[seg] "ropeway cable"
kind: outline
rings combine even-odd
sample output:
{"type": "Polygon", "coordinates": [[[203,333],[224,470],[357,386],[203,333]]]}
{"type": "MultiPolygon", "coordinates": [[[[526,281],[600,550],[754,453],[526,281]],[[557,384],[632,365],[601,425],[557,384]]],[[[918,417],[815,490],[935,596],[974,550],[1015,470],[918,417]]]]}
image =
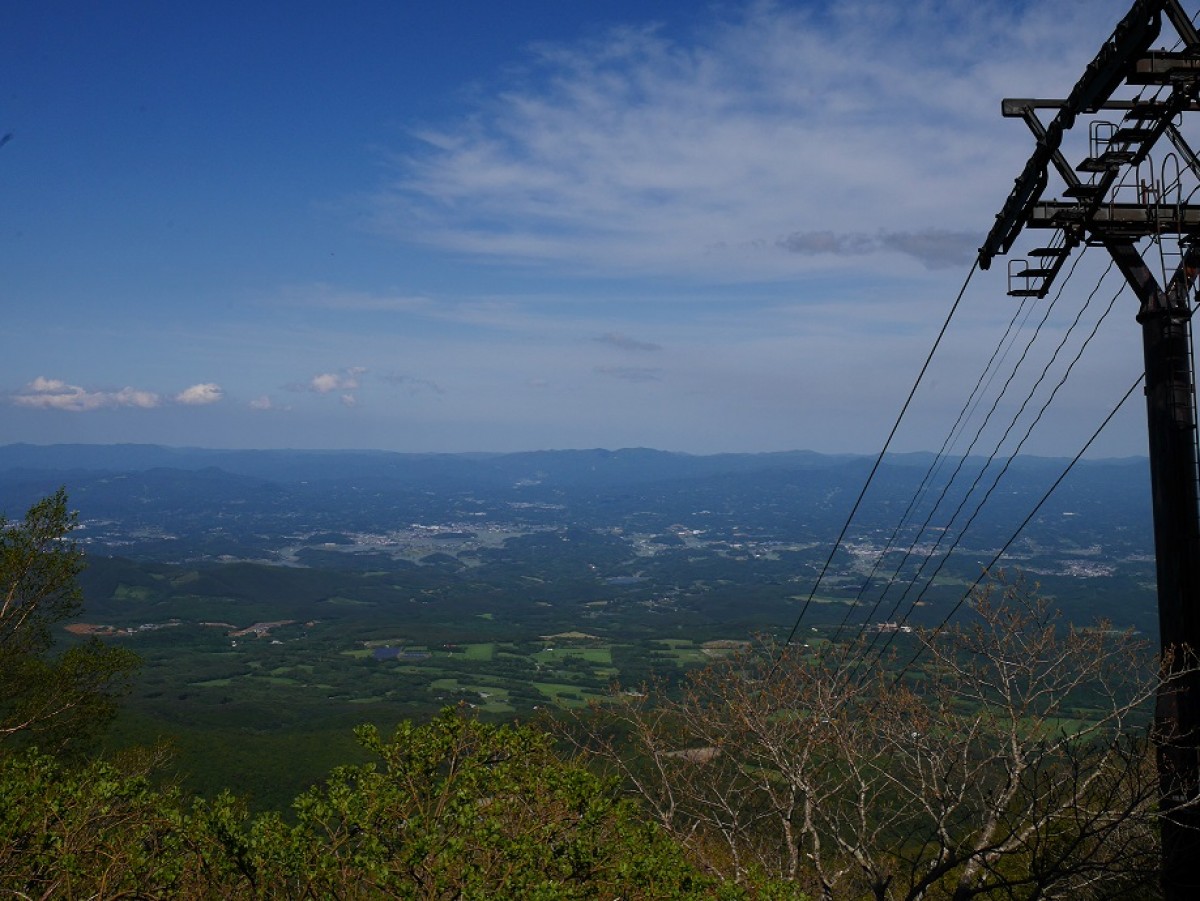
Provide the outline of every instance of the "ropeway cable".
{"type": "MultiPolygon", "coordinates": [[[[909,547],[895,568],[851,643],[857,642],[866,630],[869,621],[875,614],[920,542],[960,474],[1012,383],[1023,366],[1058,301],[1063,295],[1066,285],[1082,258],[1082,253],[1075,260],[1065,281],[1061,284],[1000,390],[976,431],[970,443],[959,459],[949,479],[943,487],[909,547]]],[[[1008,436],[1044,378],[1113,266],[1111,262],[1101,276],[1039,377],[986,460],[979,474],[965,494],[950,518],[946,529],[953,525],[1008,436]]],[[[947,533],[943,530],[919,564],[914,579],[896,601],[888,615],[888,621],[893,617],[930,560],[937,551],[947,533]]]]}
{"type": "MultiPolygon", "coordinates": [[[[979,261],[977,256],[950,309],[894,423],[836,540],[817,577],[783,646],[788,647],[795,636],[812,601],[832,562],[834,556],[841,545],[850,526],[918,389],[964,296],[969,285],[979,267],[979,261]]],[[[781,658],[778,654],[765,678],[764,684],[772,679],[781,658]]]]}
{"type": "MultiPolygon", "coordinates": [[[[939,562],[925,584],[926,589],[932,586],[933,582],[960,543],[1002,479],[1026,442],[1054,400],[1059,390],[1066,382],[1074,368],[1112,310],[1116,301],[1123,293],[1124,285],[1113,297],[1070,363],[1026,429],[1020,440],[992,482],[946,553],[939,562]]],[[[915,600],[909,607],[900,623],[905,624],[916,605],[915,600]]],[[[892,633],[879,653],[885,653],[897,633],[892,633]]],[[[931,558],[932,554],[926,560],[931,558]]]]}
{"type": "Polygon", "coordinates": [[[837,642],[883,561],[894,545],[901,530],[908,522],[914,508],[939,469],[948,449],[955,440],[976,399],[977,395],[981,396],[981,385],[986,392],[985,379],[990,386],[989,372],[994,376],[993,365],[1003,349],[1007,346],[1009,337],[1022,314],[1028,317],[1029,298],[1023,297],[1004,333],[959,412],[958,416],[948,432],[945,439],[888,538],[883,549],[877,557],[831,640],[837,642]]]}
{"type": "MultiPolygon", "coordinates": [[[[982,569],[980,574],[967,589],[929,636],[931,642],[945,629],[950,620],[990,574],[995,566],[1050,497],[1141,383],[1145,374],[1140,374],[1130,387],[1056,479],[1048,488],[1029,513],[986,565],[982,569]]],[[[919,648],[912,658],[904,665],[896,676],[897,683],[920,657],[921,651],[919,648]]]]}

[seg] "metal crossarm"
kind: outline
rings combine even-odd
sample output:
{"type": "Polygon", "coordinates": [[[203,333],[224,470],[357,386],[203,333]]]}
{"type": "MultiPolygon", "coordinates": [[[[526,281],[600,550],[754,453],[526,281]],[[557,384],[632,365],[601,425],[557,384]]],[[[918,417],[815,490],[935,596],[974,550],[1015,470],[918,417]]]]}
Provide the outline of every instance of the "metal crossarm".
{"type": "Polygon", "coordinates": [[[1039,200],[1048,183],[1048,166],[1059,149],[1065,131],[1071,128],[1079,114],[1098,109],[1124,81],[1131,64],[1145,55],[1160,33],[1163,1],[1137,0],[1088,67],[1041,136],[1025,168],[1015,181],[1011,192],[979,252],[979,268],[988,269],[995,255],[1007,253],[1023,227],[1029,208],[1039,200]]]}

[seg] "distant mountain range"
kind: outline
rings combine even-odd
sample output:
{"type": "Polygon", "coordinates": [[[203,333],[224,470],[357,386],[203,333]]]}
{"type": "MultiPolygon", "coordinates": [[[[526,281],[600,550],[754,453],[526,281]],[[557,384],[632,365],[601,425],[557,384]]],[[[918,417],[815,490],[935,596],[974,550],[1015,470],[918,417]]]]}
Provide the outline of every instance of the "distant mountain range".
{"type": "MultiPolygon", "coordinates": [[[[140,445],[13,445],[0,446],[0,510],[12,518],[38,497],[64,484],[82,515],[182,529],[199,527],[197,518],[225,517],[320,515],[322,528],[366,528],[397,519],[453,520],[467,507],[524,521],[598,527],[622,527],[630,515],[654,512],[668,525],[700,510],[716,511],[751,528],[815,540],[833,540],[874,464],[872,457],[802,451],[701,456],[639,448],[616,450],[555,450],[497,454],[411,454],[370,451],[221,450],[140,445]]],[[[1148,462],[1144,457],[1080,461],[1029,526],[1042,540],[1118,547],[1121,554],[1152,551],[1148,462]]],[[[998,474],[1004,462],[944,460],[931,470],[933,454],[890,455],[880,468],[856,518],[860,534],[888,527],[900,518],[922,484],[926,484],[908,518],[919,524],[932,509],[931,526],[943,525],[957,508],[957,523],[965,523],[998,474]],[[961,470],[935,507],[956,466],[961,470]]],[[[1064,459],[1031,457],[1014,459],[972,526],[972,542],[986,546],[1001,540],[1017,526],[1068,464],[1064,459]]]]}
{"type": "MultiPolygon", "coordinates": [[[[138,444],[99,445],[83,444],[36,445],[19,443],[0,446],[0,472],[24,471],[35,472],[89,471],[134,472],[156,469],[192,471],[213,468],[232,474],[282,481],[341,480],[365,476],[407,482],[427,482],[448,479],[505,485],[515,479],[534,478],[562,484],[633,484],[658,480],[788,470],[807,471],[861,465],[874,459],[864,455],[827,455],[809,451],[704,455],[695,455],[642,448],[446,454],[332,450],[229,450],[173,447],[138,444]]],[[[1082,476],[1116,473],[1122,481],[1132,473],[1148,471],[1146,457],[1080,461],[1075,470],[1082,476]]],[[[1061,471],[1067,461],[1060,458],[1021,457],[1013,465],[1026,473],[1061,471]]],[[[889,467],[927,468],[934,458],[930,453],[891,454],[885,459],[889,467]]]]}
{"type": "MultiPolygon", "coordinates": [[[[614,484],[784,468],[809,469],[842,464],[855,456],[827,456],[808,451],[700,456],[641,448],[615,450],[555,450],[508,453],[415,454],[380,451],[228,450],[165,447],[157,445],[13,444],[0,447],[0,471],[22,470],[37,471],[100,470],[114,472],[132,472],[159,468],[183,470],[214,468],[233,474],[283,481],[330,480],[364,477],[423,482],[447,478],[484,483],[506,484],[514,479],[536,477],[564,483],[601,482],[614,484]]],[[[910,455],[914,460],[925,455],[910,455]]]]}

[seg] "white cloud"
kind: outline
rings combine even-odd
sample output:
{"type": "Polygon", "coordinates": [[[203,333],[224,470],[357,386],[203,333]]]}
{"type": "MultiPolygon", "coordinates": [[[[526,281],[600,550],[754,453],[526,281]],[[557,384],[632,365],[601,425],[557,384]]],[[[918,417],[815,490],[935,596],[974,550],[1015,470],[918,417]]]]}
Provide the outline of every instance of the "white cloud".
{"type": "Polygon", "coordinates": [[[11,396],[11,402],[18,406],[37,409],[52,409],[70,412],[85,412],[107,408],[130,407],[146,409],[158,407],[161,403],[161,397],[157,393],[126,387],[116,391],[94,391],[56,379],[50,379],[39,376],[26,386],[25,390],[11,396]]]}
{"type": "Polygon", "coordinates": [[[970,256],[1033,142],[1021,126],[998,116],[1000,97],[1067,92],[1124,9],[1119,2],[1021,5],[1002,0],[962,0],[909,4],[852,0],[835,6],[753,3],[745,13],[706,27],[691,44],[653,29],[623,29],[589,43],[542,48],[532,66],[470,114],[420,132],[421,147],[397,160],[398,175],[380,202],[381,219],[409,239],[510,263],[531,261],[592,271],[761,278],[859,266],[864,254],[891,253],[932,268],[953,265],[970,256]],[[806,235],[828,232],[836,253],[800,253],[806,235]]]}
{"type": "MultiPolygon", "coordinates": [[[[61,380],[39,376],[27,385],[24,390],[11,395],[11,402],[18,406],[36,409],[52,409],[70,412],[85,412],[103,409],[122,408],[154,409],[161,406],[165,400],[159,393],[127,386],[118,390],[93,390],[61,380]]],[[[175,403],[186,406],[198,406],[216,403],[224,397],[223,389],[215,383],[199,383],[181,391],[171,398],[175,403]]]]}
{"type": "Polygon", "coordinates": [[[273,402],[271,397],[267,395],[263,395],[249,401],[248,405],[252,410],[261,411],[265,411],[273,409],[273,402]]]}
{"type": "Polygon", "coordinates": [[[351,385],[346,385],[343,380],[342,376],[332,373],[318,375],[313,377],[310,383],[311,389],[318,393],[328,393],[343,387],[356,387],[356,383],[351,385]]]}
{"type": "Polygon", "coordinates": [[[38,393],[54,393],[68,391],[82,391],[83,389],[71,386],[61,380],[53,379],[48,379],[39,375],[27,386],[27,390],[38,393]]]}
{"type": "Polygon", "coordinates": [[[325,373],[314,376],[309,383],[309,390],[323,395],[335,391],[345,391],[358,389],[360,376],[367,371],[365,367],[352,367],[337,373],[325,373]]]}
{"type": "Polygon", "coordinates": [[[162,398],[157,393],[125,387],[113,395],[114,406],[125,406],[149,409],[159,406],[162,398]]]}
{"type": "Polygon", "coordinates": [[[192,406],[198,406],[216,403],[223,399],[224,393],[220,385],[213,383],[199,383],[188,388],[173,397],[176,403],[192,406]]]}
{"type": "Polygon", "coordinates": [[[353,407],[357,406],[357,400],[355,396],[348,394],[343,394],[340,399],[340,402],[345,406],[353,408],[353,407]]]}

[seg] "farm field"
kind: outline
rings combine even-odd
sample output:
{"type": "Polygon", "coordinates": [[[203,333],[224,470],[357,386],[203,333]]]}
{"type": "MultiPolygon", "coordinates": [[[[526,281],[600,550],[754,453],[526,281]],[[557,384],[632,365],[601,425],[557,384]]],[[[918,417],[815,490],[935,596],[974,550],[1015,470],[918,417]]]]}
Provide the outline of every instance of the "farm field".
{"type": "Polygon", "coordinates": [[[178,768],[192,788],[231,787],[270,807],[322,776],[331,760],[355,759],[352,727],[366,721],[388,728],[404,717],[424,719],[445,706],[463,705],[486,719],[524,718],[608,699],[618,684],[637,686],[629,679],[678,678],[687,668],[732,652],[745,643],[733,639],[700,641],[652,636],[622,642],[581,633],[546,634],[513,641],[456,641],[445,625],[435,627],[440,641],[421,640],[421,628],[412,628],[407,642],[355,638],[351,623],[292,623],[234,639],[219,627],[177,622],[170,628],[135,628],[134,632],[113,630],[107,640],[121,642],[138,651],[145,662],[114,731],[113,746],[166,741],[175,748],[178,768]],[[285,768],[275,766],[276,750],[287,745],[285,768]]]}
{"type": "MultiPolygon", "coordinates": [[[[914,626],[936,624],[970,584],[1058,466],[1052,460],[1013,470],[1014,483],[924,590],[908,594],[920,561],[897,551],[911,535],[888,533],[886,518],[864,517],[826,568],[828,548],[870,463],[858,458],[795,454],[696,457],[643,450],[447,456],[210,452],[84,446],[57,450],[0,448],[0,508],[11,513],[64,485],[79,514],[78,540],[90,563],[82,578],[85,610],[59,637],[67,643],[93,636],[133,648],[143,660],[112,738],[115,748],[164,740],[176,749],[179,773],[198,791],[228,786],[270,806],[323,776],[331,761],[354,759],[353,726],[369,721],[387,729],[403,718],[427,719],[443,706],[463,704],[483,718],[506,720],[550,715],[608,698],[616,685],[630,691],[653,679],[674,683],[691,669],[761,638],[783,640],[805,610],[799,641],[814,644],[902,620],[914,626]],[[885,592],[863,595],[868,579],[885,592]]],[[[1082,464],[1007,553],[1004,566],[1023,574],[1071,620],[1156,631],[1144,460],[1082,464]]],[[[925,457],[888,461],[873,510],[895,509],[920,480],[925,457]]]]}

